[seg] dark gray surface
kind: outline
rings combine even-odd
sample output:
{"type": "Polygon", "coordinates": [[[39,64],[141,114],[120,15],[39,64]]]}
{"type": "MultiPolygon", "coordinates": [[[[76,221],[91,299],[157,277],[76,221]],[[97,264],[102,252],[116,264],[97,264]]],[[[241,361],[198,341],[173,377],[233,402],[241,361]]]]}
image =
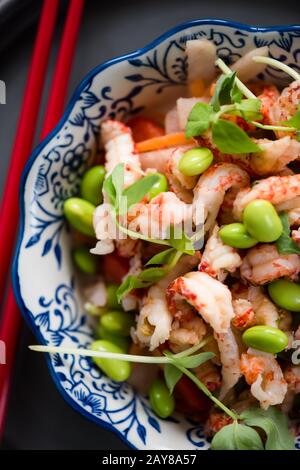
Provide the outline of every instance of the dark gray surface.
{"type": "MultiPolygon", "coordinates": [[[[106,59],[128,52],[143,46],[160,34],[178,23],[197,18],[223,18],[261,26],[300,23],[300,12],[299,3],[293,0],[286,0],[282,2],[252,0],[247,2],[228,0],[224,1],[208,0],[206,2],[198,0],[132,0],[105,2],[93,0],[87,0],[70,85],[71,92],[90,69],[106,59]]],[[[53,385],[44,361],[42,357],[28,351],[26,346],[34,341],[28,328],[24,326],[18,350],[15,377],[10,403],[5,436],[5,447],[15,449],[125,449],[124,444],[115,436],[83,418],[72,410],[62,399],[53,385]]],[[[34,38],[33,30],[22,36],[21,40],[1,55],[0,79],[5,80],[7,87],[7,104],[0,107],[0,136],[1,148],[0,171],[0,185],[2,189],[7,164],[12,144],[34,38]]],[[[58,37],[56,37],[55,50],[58,46],[58,37]]]]}

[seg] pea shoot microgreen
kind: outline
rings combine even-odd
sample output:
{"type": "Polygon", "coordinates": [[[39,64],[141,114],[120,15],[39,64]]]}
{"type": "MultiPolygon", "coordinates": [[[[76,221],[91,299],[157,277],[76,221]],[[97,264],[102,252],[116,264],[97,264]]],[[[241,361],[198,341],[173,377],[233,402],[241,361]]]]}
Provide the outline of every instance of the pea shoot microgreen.
{"type": "Polygon", "coordinates": [[[300,255],[300,249],[295,241],[291,238],[290,233],[290,227],[288,219],[288,215],[286,212],[282,212],[279,216],[281,220],[283,229],[283,231],[281,235],[277,240],[276,242],[276,246],[278,253],[285,254],[296,254],[300,255]]]}
{"type": "Polygon", "coordinates": [[[171,394],[174,390],[174,387],[184,374],[225,413],[231,418],[232,422],[225,426],[215,434],[211,444],[212,450],[295,450],[292,436],[289,431],[287,417],[278,409],[274,406],[270,406],[266,411],[257,406],[250,407],[240,414],[229,408],[210,392],[204,383],[199,380],[191,369],[199,366],[214,357],[214,353],[210,352],[196,353],[211,341],[212,337],[208,336],[199,343],[180,353],[173,354],[169,351],[164,351],[163,356],[144,356],[106,352],[80,348],[72,348],[37,345],[28,348],[38,352],[47,352],[53,354],[67,354],[98,358],[115,359],[138,363],[164,365],[164,378],[171,394]],[[266,438],[264,446],[256,428],[261,429],[265,434],[266,438]]]}
{"type": "Polygon", "coordinates": [[[300,140],[300,105],[298,105],[298,108],[295,114],[289,119],[280,123],[283,124],[287,128],[292,131],[296,131],[296,138],[299,142],[300,140]]]}
{"type": "Polygon", "coordinates": [[[253,426],[261,429],[265,432],[266,436],[265,450],[295,450],[295,448],[292,436],[288,428],[288,419],[279,409],[274,406],[271,406],[266,410],[256,407],[252,407],[241,413],[240,417],[247,426],[253,426]]]}
{"type": "MultiPolygon", "coordinates": [[[[258,121],[263,118],[260,112],[261,106],[261,100],[256,97],[238,78],[234,72],[219,58],[216,63],[223,73],[219,78],[216,83],[215,89],[210,104],[202,103],[196,103],[188,116],[188,120],[186,128],[186,138],[201,136],[210,130],[212,134],[212,142],[222,153],[237,154],[259,153],[263,150],[249,137],[247,133],[236,124],[228,120],[222,119],[223,115],[227,114],[239,116],[254,126],[266,130],[274,131],[295,132],[297,140],[300,140],[300,107],[293,117],[279,125],[266,125],[258,121]],[[241,99],[244,95],[247,99],[241,99]]],[[[273,59],[257,56],[253,60],[275,66],[288,73],[295,79],[300,80],[300,75],[293,69],[273,59]]]]}
{"type": "Polygon", "coordinates": [[[124,182],[124,164],[119,164],[107,178],[104,183],[104,188],[111,206],[111,215],[117,227],[123,232],[134,239],[138,238],[148,242],[165,245],[171,247],[163,252],[156,255],[148,261],[147,265],[163,265],[163,267],[155,267],[147,268],[137,275],[129,275],[119,287],[117,293],[118,301],[121,302],[122,298],[134,289],[146,288],[157,282],[161,279],[172,269],[183,254],[193,255],[195,252],[192,239],[187,236],[181,226],[169,226],[169,239],[152,239],[140,233],[132,231],[126,227],[121,225],[119,217],[125,215],[130,208],[142,200],[149,191],[158,178],[155,174],[148,175],[140,179],[128,187],[123,190],[124,182]]]}
{"type": "Polygon", "coordinates": [[[148,268],[142,271],[136,276],[130,275],[126,277],[119,287],[117,291],[117,296],[119,304],[123,297],[129,293],[134,289],[145,288],[149,287],[163,278],[170,272],[184,252],[178,251],[174,248],[170,248],[156,255],[149,260],[145,266],[162,264],[164,267],[154,267],[148,268]]]}
{"type": "Polygon", "coordinates": [[[124,180],[124,164],[120,162],[114,169],[110,175],[104,180],[103,190],[107,195],[111,207],[110,214],[116,225],[122,232],[135,239],[139,239],[153,243],[171,246],[180,241],[184,244],[187,243],[187,248],[184,249],[184,252],[189,252],[193,253],[194,251],[189,239],[183,231],[179,234],[180,240],[173,240],[172,235],[169,240],[165,239],[154,239],[140,233],[131,230],[121,225],[119,221],[119,216],[125,215],[130,208],[141,201],[146,195],[154,184],[159,180],[159,176],[154,173],[143,177],[128,187],[123,190],[124,180]]]}
{"type": "Polygon", "coordinates": [[[261,115],[260,113],[261,101],[254,97],[242,100],[242,94],[237,87],[236,82],[236,73],[232,72],[227,75],[221,75],[216,84],[215,90],[210,104],[202,103],[196,103],[188,117],[186,132],[186,138],[198,136],[204,134],[207,130],[212,130],[212,141],[221,152],[234,154],[251,153],[256,153],[261,151],[260,147],[252,140],[244,130],[234,123],[220,117],[225,114],[233,114],[242,117],[247,120],[260,119],[261,115]]]}
{"type": "Polygon", "coordinates": [[[254,56],[252,59],[254,62],[263,63],[277,69],[281,70],[291,77],[292,78],[297,81],[300,81],[300,75],[296,70],[280,61],[269,57],[261,56],[254,56]]]}
{"type": "Polygon", "coordinates": [[[216,433],[212,441],[211,446],[212,450],[263,450],[263,444],[261,439],[259,435],[255,430],[250,427],[240,423],[236,420],[234,420],[233,423],[223,427],[221,430],[216,433]]]}

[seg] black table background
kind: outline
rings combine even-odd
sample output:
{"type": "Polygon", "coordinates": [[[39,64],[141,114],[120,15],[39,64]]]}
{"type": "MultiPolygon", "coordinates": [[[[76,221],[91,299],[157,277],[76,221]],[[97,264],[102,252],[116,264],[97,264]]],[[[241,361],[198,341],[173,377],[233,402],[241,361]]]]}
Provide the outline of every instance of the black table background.
{"type": "MultiPolygon", "coordinates": [[[[250,0],[246,3],[242,0],[126,0],[122,1],[86,0],[86,4],[69,89],[69,97],[76,86],[89,70],[106,59],[128,52],[145,45],[163,32],[181,22],[198,18],[216,18],[229,19],[259,26],[294,24],[300,24],[300,4],[294,0],[250,0]]],[[[76,413],[65,403],[52,382],[42,355],[34,354],[27,349],[27,345],[33,343],[34,339],[28,328],[24,323],[18,347],[14,379],[9,407],[3,449],[126,449],[125,445],[118,437],[83,418],[80,414],[76,413]]],[[[9,25],[0,19],[0,79],[6,81],[7,93],[7,105],[0,105],[0,187],[2,192],[8,160],[10,153],[36,30],[35,23],[30,27],[30,18],[23,16],[9,25]],[[11,29],[16,34],[8,34],[11,29]],[[18,34],[18,38],[13,41],[13,37],[18,34]]],[[[42,4],[41,0],[30,4],[33,23],[42,4]]],[[[51,60],[51,71],[59,42],[59,36],[57,33],[51,60]]],[[[62,0],[59,28],[61,30],[66,3],[62,0]]],[[[49,71],[47,82],[48,88],[51,76],[49,71]]],[[[24,0],[14,0],[14,2],[24,2],[24,0]]],[[[6,1],[0,0],[0,5],[6,1]]]]}

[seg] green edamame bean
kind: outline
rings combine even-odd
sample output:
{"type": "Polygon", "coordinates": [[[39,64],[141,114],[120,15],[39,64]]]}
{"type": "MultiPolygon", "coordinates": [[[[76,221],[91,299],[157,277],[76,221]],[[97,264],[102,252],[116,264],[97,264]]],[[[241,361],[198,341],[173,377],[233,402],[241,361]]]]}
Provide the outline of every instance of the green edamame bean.
{"type": "Polygon", "coordinates": [[[240,223],[233,223],[224,226],[219,230],[219,235],[222,241],[226,244],[232,247],[240,249],[244,249],[252,247],[256,245],[259,242],[248,234],[244,225],[240,223]]]}
{"type": "Polygon", "coordinates": [[[100,316],[100,323],[105,329],[111,333],[116,334],[122,336],[129,336],[131,327],[134,325],[134,317],[131,313],[118,310],[113,311],[109,311],[100,316]]]}
{"type": "Polygon", "coordinates": [[[95,255],[91,254],[88,248],[84,247],[78,247],[80,248],[75,248],[73,251],[73,259],[76,266],[83,272],[89,274],[95,274],[97,271],[97,260],[95,255]]]}
{"type": "Polygon", "coordinates": [[[127,353],[130,344],[130,340],[129,337],[124,337],[113,334],[108,331],[100,324],[97,327],[95,332],[97,337],[100,339],[106,340],[116,345],[121,349],[122,349],[124,353],[127,353]]]}
{"type": "Polygon", "coordinates": [[[103,199],[102,192],[102,188],[105,176],[105,171],[104,166],[98,165],[91,168],[84,173],[81,183],[80,190],[81,197],[86,200],[90,202],[96,206],[102,203],[103,199]]]}
{"type": "Polygon", "coordinates": [[[75,229],[84,234],[90,236],[95,236],[93,225],[93,215],[95,208],[95,206],[89,202],[77,197],[73,197],[66,200],[64,204],[64,214],[68,221],[75,229]]]}
{"type": "Polygon", "coordinates": [[[287,280],[283,279],[279,279],[270,283],[268,286],[268,291],[271,298],[274,302],[276,304],[280,307],[293,312],[300,312],[300,284],[287,280]]]}
{"type": "Polygon", "coordinates": [[[157,182],[153,185],[149,192],[149,196],[150,200],[162,192],[164,192],[168,191],[168,183],[167,179],[165,175],[160,173],[155,173],[159,178],[157,182]]]}
{"type": "Polygon", "coordinates": [[[180,160],[178,168],[181,173],[187,176],[194,176],[198,175],[202,173],[209,168],[213,161],[213,155],[211,151],[207,148],[196,148],[186,151],[180,160]]]}
{"type": "MultiPolygon", "coordinates": [[[[118,382],[126,381],[131,373],[131,364],[127,361],[116,359],[111,359],[95,358],[94,356],[93,361],[108,377],[118,382]]],[[[91,350],[102,352],[110,352],[115,353],[124,354],[124,352],[121,348],[107,340],[98,340],[93,342],[91,346],[91,350]]]]}
{"type": "Polygon", "coordinates": [[[262,351],[275,354],[283,350],[287,347],[288,343],[288,337],[284,332],[277,328],[272,327],[267,325],[258,325],[248,329],[243,333],[242,338],[245,344],[249,347],[262,351]]]}
{"type": "Polygon", "coordinates": [[[106,288],[107,292],[107,298],[106,307],[110,309],[118,309],[121,307],[120,306],[117,299],[117,291],[119,286],[115,284],[108,284],[106,288]]]}
{"type": "Polygon", "coordinates": [[[163,418],[167,418],[173,413],[175,406],[174,398],[170,393],[165,383],[160,380],[155,380],[152,384],[149,392],[149,396],[150,404],[153,410],[159,417],[163,418]]]}
{"type": "Polygon", "coordinates": [[[243,215],[243,222],[249,234],[260,242],[272,242],[277,240],[280,236],[283,229],[281,221],[273,205],[269,201],[258,199],[251,202],[245,207],[243,215]]]}

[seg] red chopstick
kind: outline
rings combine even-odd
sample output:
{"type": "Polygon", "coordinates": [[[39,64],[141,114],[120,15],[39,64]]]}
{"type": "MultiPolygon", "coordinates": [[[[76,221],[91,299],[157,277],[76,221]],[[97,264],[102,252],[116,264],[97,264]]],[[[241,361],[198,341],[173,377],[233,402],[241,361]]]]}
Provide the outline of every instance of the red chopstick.
{"type": "MultiPolygon", "coordinates": [[[[63,108],[75,47],[80,24],[80,20],[84,4],[84,0],[70,0],[69,7],[58,58],[55,69],[48,102],[47,109],[44,120],[42,135],[43,136],[52,129],[57,122],[61,114],[63,108]]],[[[12,288],[10,285],[4,308],[4,312],[2,322],[0,326],[0,339],[6,343],[6,366],[0,368],[0,390],[6,391],[0,398],[0,441],[3,434],[9,388],[11,381],[13,361],[21,318],[14,297],[12,288]]],[[[24,162],[21,163],[16,161],[15,165],[19,167],[19,173],[12,183],[18,186],[19,178],[24,162]]],[[[49,5],[53,8],[55,2],[52,0],[45,0],[44,9],[49,5]]],[[[2,228],[0,222],[0,240],[1,242],[2,228]]],[[[40,28],[44,14],[43,10],[40,26],[40,28]]],[[[40,50],[40,44],[35,46],[40,50]]],[[[19,140],[18,133],[15,141],[19,140]]],[[[39,34],[36,41],[39,42],[39,34]]]]}
{"type": "Polygon", "coordinates": [[[77,38],[84,4],[84,0],[70,0],[70,4],[63,33],[61,44],[51,85],[51,90],[46,109],[43,127],[41,135],[42,139],[53,129],[62,115],[72,63],[77,38]]]}
{"type": "Polygon", "coordinates": [[[6,179],[1,206],[0,217],[0,242],[1,252],[0,275],[0,292],[5,293],[5,286],[15,240],[16,229],[18,222],[18,190],[20,177],[27,158],[31,151],[38,115],[46,72],[49,54],[51,46],[59,4],[59,0],[45,0],[42,11],[28,77],[17,129],[13,148],[10,160],[8,173],[6,179]]]}

